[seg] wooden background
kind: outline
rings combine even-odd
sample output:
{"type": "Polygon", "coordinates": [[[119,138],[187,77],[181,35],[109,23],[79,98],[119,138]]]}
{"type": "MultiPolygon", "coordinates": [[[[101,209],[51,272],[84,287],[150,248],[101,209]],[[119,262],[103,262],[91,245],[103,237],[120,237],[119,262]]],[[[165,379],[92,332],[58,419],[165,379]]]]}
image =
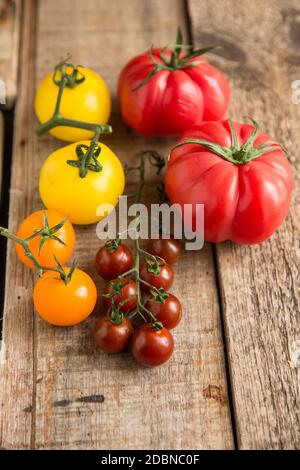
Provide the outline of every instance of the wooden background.
{"type": "MultiPolygon", "coordinates": [[[[146,50],[151,44],[164,45],[173,41],[177,25],[182,27],[186,38],[197,47],[219,43],[225,47],[209,55],[209,61],[221,68],[229,79],[233,92],[230,115],[238,120],[250,114],[277,140],[285,144],[294,170],[296,185],[289,217],[272,239],[258,246],[237,246],[228,242],[217,245],[206,244],[201,252],[185,254],[175,269],[176,279],[174,291],[184,302],[184,319],[175,332],[176,350],[172,360],[163,367],[149,370],[138,367],[129,355],[109,356],[94,350],[90,337],[95,315],[82,325],[67,329],[50,327],[34,314],[31,296],[35,277],[17,261],[13,245],[8,244],[0,376],[0,448],[12,449],[300,449],[300,429],[299,379],[300,374],[299,269],[299,184],[300,105],[292,104],[292,81],[300,78],[300,7],[297,0],[253,0],[250,7],[248,0],[110,0],[30,0],[22,1],[0,0],[0,78],[7,83],[7,103],[4,110],[5,117],[15,110],[9,209],[9,227],[14,231],[22,218],[42,206],[37,191],[39,169],[48,154],[62,144],[49,136],[38,139],[34,132],[37,123],[33,111],[33,100],[36,84],[66,53],[71,53],[75,63],[81,63],[100,72],[107,81],[113,95],[112,135],[104,139],[123,161],[132,162],[140,149],[154,148],[166,154],[174,139],[146,140],[129,131],[121,121],[116,98],[116,81],[121,68],[131,56],[146,50]]],[[[97,281],[100,293],[102,286],[94,271],[93,258],[98,245],[94,227],[77,230],[77,253],[80,263],[97,281]]],[[[0,141],[2,149],[3,125],[0,114],[0,141]]],[[[8,189],[7,172],[2,182],[8,189]]]]}

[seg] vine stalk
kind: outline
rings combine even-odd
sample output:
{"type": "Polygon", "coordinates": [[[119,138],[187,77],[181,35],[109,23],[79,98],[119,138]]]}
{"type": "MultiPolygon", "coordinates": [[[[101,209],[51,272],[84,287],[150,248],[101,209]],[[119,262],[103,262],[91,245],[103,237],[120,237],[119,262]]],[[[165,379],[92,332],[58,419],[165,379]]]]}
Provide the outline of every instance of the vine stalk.
{"type": "MultiPolygon", "coordinates": [[[[99,154],[99,152],[95,158],[95,153],[100,136],[101,133],[112,133],[112,127],[107,124],[98,124],[77,120],[66,118],[63,116],[60,110],[64,91],[66,87],[73,89],[81,84],[85,79],[84,75],[73,65],[62,62],[56,66],[53,76],[53,81],[58,87],[58,92],[54,111],[52,117],[46,122],[41,124],[36,130],[36,134],[40,136],[58,126],[64,126],[93,131],[94,135],[90,145],[87,149],[86,155],[80,161],[78,165],[73,164],[68,161],[68,164],[72,164],[72,166],[78,166],[80,170],[79,173],[82,178],[86,176],[88,170],[95,171],[101,171],[102,167],[96,164],[96,158],[99,154]],[[89,164],[94,157],[94,165],[89,164]],[[70,72],[68,72],[68,68],[72,68],[70,72]],[[59,73],[60,79],[56,78],[59,73]]],[[[78,156],[78,151],[77,153],[78,148],[75,149],[78,156]]]]}
{"type": "Polygon", "coordinates": [[[30,248],[29,244],[32,239],[38,236],[41,236],[40,250],[43,245],[43,240],[48,238],[53,239],[61,243],[63,243],[56,235],[55,237],[55,232],[65,223],[66,219],[65,219],[55,226],[56,227],[49,228],[46,214],[45,212],[44,219],[44,227],[35,231],[27,238],[23,239],[14,234],[6,228],[0,226],[0,235],[6,238],[11,240],[23,247],[25,256],[31,261],[36,272],[40,278],[45,271],[51,271],[59,274],[61,279],[67,284],[70,282],[74,271],[78,265],[78,261],[74,260],[73,264],[68,274],[66,274],[63,268],[58,259],[54,256],[56,267],[50,267],[41,265],[37,260],[33,254],[30,248]],[[45,231],[45,224],[48,228],[48,233],[44,233],[45,231]]]}
{"type": "MultiPolygon", "coordinates": [[[[119,276],[118,277],[119,280],[133,274],[136,285],[136,291],[137,307],[129,316],[129,318],[133,318],[138,313],[146,323],[147,321],[144,312],[151,320],[153,325],[159,330],[162,326],[162,325],[156,318],[150,310],[146,308],[142,301],[141,290],[141,284],[147,285],[154,292],[159,293],[160,291],[156,287],[140,278],[140,266],[141,256],[157,259],[157,257],[147,252],[140,247],[139,231],[140,221],[140,213],[137,212],[133,220],[135,222],[134,226],[135,234],[134,244],[135,258],[133,268],[119,276]]],[[[137,190],[135,194],[135,203],[141,203],[142,195],[145,184],[145,158],[148,156],[151,163],[157,167],[157,175],[160,172],[164,164],[163,159],[154,151],[145,151],[140,154],[140,166],[127,168],[127,172],[135,170],[139,172],[139,182],[137,190]]]]}

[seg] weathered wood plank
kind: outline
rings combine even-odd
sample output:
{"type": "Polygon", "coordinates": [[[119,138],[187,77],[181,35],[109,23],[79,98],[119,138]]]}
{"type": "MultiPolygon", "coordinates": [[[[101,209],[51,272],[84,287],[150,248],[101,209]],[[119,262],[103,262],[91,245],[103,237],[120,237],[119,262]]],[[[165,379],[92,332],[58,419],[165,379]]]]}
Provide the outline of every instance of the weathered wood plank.
{"type": "MultiPolygon", "coordinates": [[[[175,356],[170,363],[161,368],[150,370],[139,368],[128,355],[110,357],[94,350],[90,339],[90,330],[95,318],[75,328],[65,329],[52,328],[36,317],[32,328],[32,306],[29,300],[32,286],[32,278],[18,265],[12,248],[7,274],[9,287],[16,285],[7,295],[10,317],[6,332],[6,343],[12,343],[23,370],[31,367],[26,379],[33,389],[32,407],[32,431],[28,422],[27,433],[19,436],[17,443],[12,427],[17,420],[24,420],[23,405],[17,406],[6,396],[2,441],[4,447],[28,446],[30,431],[32,435],[31,446],[37,448],[87,448],[91,449],[136,448],[218,448],[227,449],[233,446],[217,294],[211,249],[208,245],[205,250],[197,254],[186,254],[176,269],[176,282],[174,290],[184,302],[184,319],[175,334],[177,344],[175,356]],[[19,288],[28,300],[21,313],[14,294],[19,288]],[[21,358],[24,342],[34,351],[35,361],[32,368],[32,354],[27,352],[25,363],[21,358]],[[104,401],[83,402],[82,398],[103,394],[104,401]],[[21,328],[19,317],[25,324],[25,333],[21,328]],[[14,338],[16,328],[23,337],[14,338]]],[[[13,228],[24,214],[41,206],[37,192],[38,174],[44,158],[61,144],[48,136],[39,140],[35,137],[31,103],[35,76],[39,79],[67,52],[72,53],[74,62],[86,64],[101,72],[108,81],[114,98],[113,135],[104,139],[124,161],[133,160],[140,149],[153,147],[165,152],[171,141],[144,140],[127,131],[117,112],[115,92],[116,78],[121,66],[134,54],[144,50],[152,43],[164,44],[172,40],[177,23],[186,28],[183,1],[156,1],[116,0],[107,7],[107,2],[88,0],[84,2],[65,0],[45,0],[39,3],[36,38],[37,51],[36,62],[23,73],[22,86],[29,89],[28,95],[21,97],[18,112],[18,138],[15,145],[10,223],[13,228]],[[17,165],[26,160],[26,168],[21,182],[17,165]],[[20,135],[26,140],[26,153],[19,147],[20,135]]],[[[76,253],[82,265],[97,281],[100,293],[102,285],[95,275],[93,261],[98,244],[94,227],[77,230],[78,238],[76,253]]],[[[12,372],[12,362],[8,361],[7,374],[8,380],[20,377],[19,369],[12,372]]],[[[28,391],[19,390],[20,403],[27,403],[28,391]]],[[[6,392],[14,396],[10,382],[6,392]]],[[[26,9],[31,8],[26,1],[26,9]]]]}
{"type": "Polygon", "coordinates": [[[228,75],[234,91],[230,115],[237,120],[246,115],[253,116],[272,137],[283,143],[287,147],[294,169],[296,182],[291,213],[282,228],[267,242],[261,245],[245,247],[226,243],[217,246],[218,269],[221,289],[235,411],[239,446],[244,449],[290,449],[300,448],[299,368],[300,362],[299,281],[300,252],[299,247],[299,189],[300,105],[292,105],[292,80],[300,79],[299,30],[300,9],[298,1],[256,1],[251,3],[251,14],[247,2],[223,1],[220,9],[220,2],[213,0],[206,1],[190,0],[189,5],[194,42],[197,46],[218,43],[225,46],[213,59],[228,75]]]}
{"type": "Polygon", "coordinates": [[[17,85],[18,62],[19,56],[19,46],[21,22],[21,10],[22,4],[21,0],[0,0],[0,79],[5,83],[6,93],[6,99],[5,106],[8,108],[12,106],[16,97],[17,85]]]}
{"type": "MultiPolygon", "coordinates": [[[[30,447],[32,419],[32,408],[34,339],[34,316],[32,304],[33,275],[16,260],[15,247],[8,242],[6,277],[5,302],[3,317],[3,336],[2,359],[0,374],[1,385],[0,390],[1,415],[0,432],[0,447],[21,449],[30,447]]],[[[17,104],[13,152],[12,181],[10,196],[9,226],[14,232],[17,228],[18,224],[31,210],[34,192],[32,176],[34,174],[35,152],[33,134],[34,118],[32,114],[33,87],[31,81],[34,68],[34,45],[35,3],[31,0],[27,2],[27,14],[24,23],[24,32],[22,40],[22,68],[20,90],[20,99],[17,104]]]]}

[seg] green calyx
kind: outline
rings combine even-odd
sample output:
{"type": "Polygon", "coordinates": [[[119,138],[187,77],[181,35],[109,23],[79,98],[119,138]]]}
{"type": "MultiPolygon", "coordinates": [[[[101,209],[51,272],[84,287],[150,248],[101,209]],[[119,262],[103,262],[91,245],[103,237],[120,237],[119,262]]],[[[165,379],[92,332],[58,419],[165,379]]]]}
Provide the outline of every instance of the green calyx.
{"type": "Polygon", "coordinates": [[[76,146],[76,150],[77,160],[67,160],[67,164],[71,166],[75,167],[79,169],[79,176],[82,178],[86,177],[89,171],[100,172],[103,168],[101,164],[99,163],[98,158],[100,154],[101,150],[100,146],[96,142],[92,142],[90,146],[84,144],[80,144],[76,146]]]}
{"type": "Polygon", "coordinates": [[[106,294],[102,294],[102,296],[108,298],[112,298],[117,294],[121,294],[124,287],[129,284],[129,282],[131,281],[127,280],[124,282],[122,282],[123,278],[121,277],[119,277],[112,281],[111,282],[111,291],[106,294]]]}
{"type": "Polygon", "coordinates": [[[119,308],[114,305],[112,305],[112,308],[110,313],[109,318],[111,322],[112,323],[117,325],[122,323],[124,318],[123,314],[119,309],[119,308]]]}
{"type": "Polygon", "coordinates": [[[105,243],[105,248],[108,254],[109,253],[113,253],[117,251],[121,242],[121,240],[118,236],[117,238],[109,240],[105,243]]]}
{"type": "Polygon", "coordinates": [[[64,86],[72,89],[85,80],[85,77],[83,73],[79,71],[78,66],[74,66],[73,64],[66,62],[67,58],[56,66],[53,74],[53,81],[55,85],[60,86],[62,81],[64,81],[64,86]]]}
{"type": "Polygon", "coordinates": [[[226,160],[237,165],[243,165],[254,159],[271,152],[283,148],[280,144],[273,141],[268,141],[254,148],[254,143],[259,131],[259,125],[253,118],[249,118],[254,125],[253,131],[248,139],[244,144],[240,145],[232,121],[228,119],[231,133],[231,148],[224,147],[213,142],[200,139],[188,139],[176,145],[173,149],[188,144],[197,144],[202,146],[226,160]]]}
{"type": "Polygon", "coordinates": [[[152,328],[155,332],[159,332],[163,327],[163,324],[161,322],[157,321],[156,321],[152,323],[152,328]]]}
{"type": "Polygon", "coordinates": [[[64,241],[59,238],[56,234],[63,226],[66,222],[67,218],[64,219],[56,225],[50,228],[48,220],[47,214],[44,210],[43,217],[43,227],[39,229],[36,229],[33,234],[29,237],[28,236],[27,241],[31,241],[30,240],[38,235],[40,235],[39,247],[39,253],[40,253],[43,246],[47,239],[51,239],[54,240],[63,245],[65,245],[64,241]]]}
{"type": "Polygon", "coordinates": [[[161,268],[166,264],[161,260],[163,259],[158,259],[158,257],[151,255],[152,256],[147,256],[145,259],[147,264],[147,268],[148,272],[153,274],[155,276],[159,275],[161,270],[161,268]]]}
{"type": "Polygon", "coordinates": [[[150,290],[151,296],[150,301],[153,302],[164,304],[169,297],[169,295],[165,290],[164,288],[160,288],[158,289],[152,289],[150,290]]]}
{"type": "Polygon", "coordinates": [[[172,71],[181,69],[189,67],[190,68],[198,65],[202,62],[198,60],[193,60],[216,48],[218,46],[212,46],[200,49],[194,50],[191,45],[185,45],[183,42],[183,36],[180,26],[177,29],[177,36],[175,44],[171,44],[163,48],[160,52],[160,56],[162,63],[156,61],[151,49],[149,55],[151,61],[154,67],[153,69],[147,76],[135,89],[137,89],[141,87],[151,80],[152,77],[157,73],[162,70],[167,70],[172,71]],[[179,57],[184,50],[188,50],[188,53],[182,58],[179,57]],[[171,57],[168,57],[165,51],[168,50],[171,52],[171,57]]]}
{"type": "Polygon", "coordinates": [[[56,269],[48,269],[56,272],[59,273],[61,280],[65,282],[65,284],[68,284],[71,280],[75,270],[77,269],[78,265],[78,260],[76,259],[74,260],[70,269],[68,273],[65,272],[64,268],[59,261],[55,255],[54,254],[54,258],[56,265],[56,269]]]}

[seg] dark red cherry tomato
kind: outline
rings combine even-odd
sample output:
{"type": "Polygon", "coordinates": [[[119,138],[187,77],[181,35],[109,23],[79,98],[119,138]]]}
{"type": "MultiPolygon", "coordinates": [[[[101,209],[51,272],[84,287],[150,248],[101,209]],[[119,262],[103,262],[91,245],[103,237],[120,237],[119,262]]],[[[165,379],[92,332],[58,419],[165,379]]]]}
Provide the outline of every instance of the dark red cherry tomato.
{"type": "Polygon", "coordinates": [[[120,275],[131,269],[133,265],[133,256],[131,250],[121,243],[117,244],[117,246],[113,246],[112,243],[115,241],[111,241],[111,245],[110,246],[109,241],[106,245],[99,249],[96,256],[96,268],[99,275],[103,278],[107,280],[115,279],[120,275]]]}
{"type": "Polygon", "coordinates": [[[174,348],[174,342],[173,337],[169,331],[164,327],[158,330],[150,323],[146,323],[137,328],[133,334],[131,344],[131,350],[132,354],[138,363],[147,366],[157,366],[166,362],[172,355],[174,348]]]}
{"type": "Polygon", "coordinates": [[[127,346],[130,338],[133,332],[133,328],[130,322],[127,318],[122,318],[120,323],[115,323],[107,317],[103,317],[95,324],[94,334],[94,338],[96,346],[103,351],[109,353],[117,353],[123,351],[127,346]]]}
{"type": "Polygon", "coordinates": [[[115,306],[119,306],[120,311],[125,312],[129,312],[135,309],[137,305],[136,292],[136,285],[135,281],[130,278],[125,277],[119,280],[111,281],[106,285],[104,289],[103,294],[112,294],[110,297],[103,296],[103,301],[106,306],[109,307],[112,305],[112,298],[115,306]],[[113,293],[113,291],[117,291],[114,294],[113,293]],[[133,296],[131,299],[129,297],[133,296]],[[119,304],[125,302],[121,305],[119,304]],[[126,301],[127,298],[129,299],[126,301]]]}
{"type": "Polygon", "coordinates": [[[181,319],[182,315],[182,307],[180,302],[178,298],[174,295],[169,293],[165,293],[165,295],[159,296],[154,295],[150,297],[146,303],[145,307],[155,316],[158,321],[162,323],[165,328],[171,329],[177,326],[181,319]]]}
{"type": "MultiPolygon", "coordinates": [[[[168,264],[164,264],[162,260],[158,260],[159,269],[156,271],[157,273],[151,271],[151,267],[145,259],[141,265],[140,274],[140,278],[158,289],[162,288],[166,290],[169,290],[173,282],[173,270],[168,264]]],[[[150,287],[141,282],[141,287],[144,291],[148,292],[150,291],[150,287]]]]}
{"type": "Polygon", "coordinates": [[[180,241],[172,237],[169,239],[165,239],[158,237],[149,241],[147,251],[153,255],[158,256],[162,258],[170,265],[174,264],[177,261],[181,254],[181,245],[180,241]]]}

